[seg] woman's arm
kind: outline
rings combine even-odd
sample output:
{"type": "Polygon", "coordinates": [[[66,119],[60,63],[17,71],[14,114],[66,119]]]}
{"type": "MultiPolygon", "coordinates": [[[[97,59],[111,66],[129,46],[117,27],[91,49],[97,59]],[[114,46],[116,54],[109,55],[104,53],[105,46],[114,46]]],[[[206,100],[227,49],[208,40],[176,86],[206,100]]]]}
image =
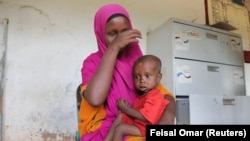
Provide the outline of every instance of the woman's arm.
{"type": "MultiPolygon", "coordinates": [[[[137,38],[141,38],[141,32],[135,29],[131,29],[133,30],[128,30],[117,33],[117,34],[114,39],[113,39],[108,43],[107,44],[108,46],[103,56],[100,64],[97,70],[89,82],[86,90],[84,94],[85,97],[89,104],[93,106],[98,106],[102,105],[105,101],[109,92],[112,81],[113,73],[115,66],[118,54],[122,52],[120,51],[123,50],[127,47],[128,44],[138,42],[137,38]]],[[[110,36],[109,34],[105,36],[110,36]]]]}
{"type": "Polygon", "coordinates": [[[113,72],[114,70],[116,59],[119,52],[120,51],[113,48],[109,47],[106,51],[98,68],[92,78],[89,82],[86,91],[84,92],[84,96],[90,105],[95,106],[99,106],[105,102],[103,101],[105,101],[109,91],[111,85],[113,72]]]}
{"type": "Polygon", "coordinates": [[[166,95],[165,94],[165,99],[168,99],[170,102],[168,106],[166,108],[159,122],[159,124],[164,125],[171,125],[175,124],[176,110],[176,104],[175,100],[172,96],[166,95]]]}

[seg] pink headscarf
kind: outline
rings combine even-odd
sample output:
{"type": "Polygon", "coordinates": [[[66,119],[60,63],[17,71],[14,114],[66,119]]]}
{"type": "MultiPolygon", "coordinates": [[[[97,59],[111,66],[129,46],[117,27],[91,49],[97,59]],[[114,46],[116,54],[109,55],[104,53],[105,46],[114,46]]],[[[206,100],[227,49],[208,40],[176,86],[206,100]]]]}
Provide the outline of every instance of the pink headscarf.
{"type": "MultiPolygon", "coordinates": [[[[133,83],[132,68],[134,62],[138,57],[142,56],[142,51],[137,43],[133,43],[127,47],[125,52],[121,55],[117,59],[113,75],[112,83],[109,94],[107,98],[107,102],[105,106],[107,114],[106,119],[102,123],[101,127],[96,131],[83,136],[80,141],[88,141],[92,140],[97,141],[102,141],[106,135],[111,125],[115,118],[118,114],[118,110],[116,106],[116,100],[120,98],[127,99],[130,104],[132,104],[136,96],[136,94],[133,83]]],[[[129,21],[132,30],[132,25],[127,11],[121,6],[117,4],[107,4],[100,8],[96,13],[94,21],[94,26],[98,47],[98,52],[93,53],[84,60],[82,70],[82,79],[83,85],[88,84],[89,80],[90,80],[97,69],[101,61],[102,57],[106,50],[107,46],[105,40],[105,31],[106,25],[108,18],[114,14],[123,14],[129,21]]]]}

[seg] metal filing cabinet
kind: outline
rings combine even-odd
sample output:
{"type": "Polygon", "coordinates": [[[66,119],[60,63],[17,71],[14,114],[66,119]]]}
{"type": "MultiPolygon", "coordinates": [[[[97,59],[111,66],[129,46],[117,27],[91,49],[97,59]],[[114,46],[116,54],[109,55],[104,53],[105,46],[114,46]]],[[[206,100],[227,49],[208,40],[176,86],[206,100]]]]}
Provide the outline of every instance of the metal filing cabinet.
{"type": "Polygon", "coordinates": [[[171,91],[176,95],[177,112],[176,124],[217,124],[224,123],[237,124],[250,123],[250,116],[244,107],[250,107],[250,100],[248,96],[246,96],[244,72],[244,66],[242,46],[242,40],[240,35],[208,26],[172,18],[167,21],[157,28],[148,34],[147,43],[147,54],[153,54],[159,57],[162,61],[162,69],[163,77],[161,82],[171,91]],[[241,113],[246,117],[243,117],[232,113],[239,113],[244,111],[246,113],[241,113]]]}

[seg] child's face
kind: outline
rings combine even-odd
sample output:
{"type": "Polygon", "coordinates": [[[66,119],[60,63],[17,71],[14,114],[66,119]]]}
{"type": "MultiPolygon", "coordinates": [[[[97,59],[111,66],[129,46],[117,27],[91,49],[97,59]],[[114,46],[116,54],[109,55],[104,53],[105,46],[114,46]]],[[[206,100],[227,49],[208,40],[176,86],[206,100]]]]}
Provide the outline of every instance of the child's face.
{"type": "Polygon", "coordinates": [[[160,81],[162,76],[158,71],[156,67],[155,62],[151,61],[144,61],[137,63],[134,68],[134,82],[136,90],[140,93],[138,94],[143,94],[151,90],[151,89],[156,87],[156,86],[160,81]]]}

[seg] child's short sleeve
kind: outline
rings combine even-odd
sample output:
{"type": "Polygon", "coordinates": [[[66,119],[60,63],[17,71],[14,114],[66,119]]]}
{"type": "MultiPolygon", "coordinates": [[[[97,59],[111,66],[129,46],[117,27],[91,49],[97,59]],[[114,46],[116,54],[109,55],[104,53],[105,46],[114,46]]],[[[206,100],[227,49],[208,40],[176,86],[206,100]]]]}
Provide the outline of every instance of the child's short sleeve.
{"type": "Polygon", "coordinates": [[[168,100],[164,99],[164,95],[162,95],[159,91],[159,90],[154,89],[156,90],[151,91],[150,94],[148,94],[145,101],[144,106],[142,109],[140,109],[141,114],[152,124],[157,124],[164,111],[166,106],[170,103],[169,102],[168,100]]]}

